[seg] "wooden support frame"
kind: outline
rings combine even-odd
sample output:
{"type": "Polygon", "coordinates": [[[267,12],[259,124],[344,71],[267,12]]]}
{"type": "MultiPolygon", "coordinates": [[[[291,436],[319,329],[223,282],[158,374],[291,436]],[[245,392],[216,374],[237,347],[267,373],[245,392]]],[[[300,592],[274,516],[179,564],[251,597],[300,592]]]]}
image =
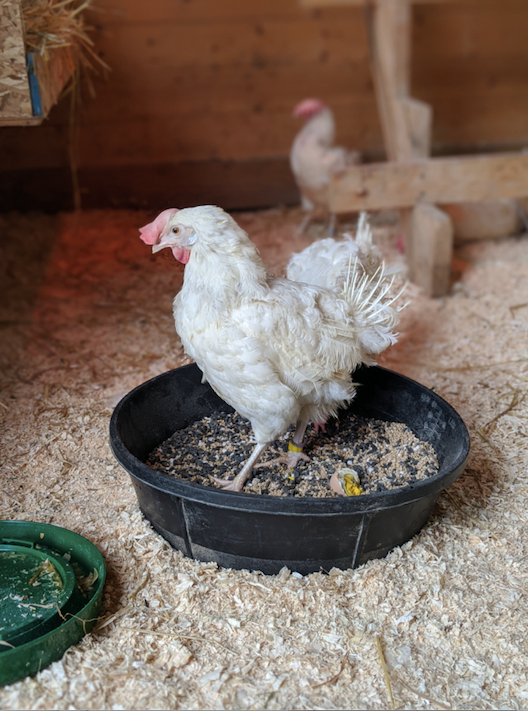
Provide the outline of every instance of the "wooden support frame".
{"type": "Polygon", "coordinates": [[[412,3],[451,2],[463,0],[298,0],[302,6],[308,8],[352,5],[365,7],[374,83],[388,163],[353,166],[334,177],[329,191],[329,208],[334,214],[395,207],[399,209],[410,278],[421,285],[428,294],[438,296],[448,291],[453,241],[453,229],[448,215],[435,206],[449,203],[523,197],[528,194],[528,154],[483,155],[430,159],[432,112],[431,106],[410,97],[412,3]]]}
{"type": "MultiPolygon", "coordinates": [[[[411,0],[379,0],[366,6],[366,19],[369,38],[374,82],[386,149],[389,165],[400,166],[409,165],[412,161],[424,159],[430,154],[432,115],[432,109],[429,105],[414,99],[410,96],[412,13],[411,0]]],[[[420,192],[407,204],[396,201],[391,205],[400,207],[400,223],[404,237],[405,249],[410,278],[422,286],[428,295],[441,295],[448,290],[453,241],[453,230],[449,217],[433,206],[420,192]],[[414,205],[418,200],[425,201],[424,207],[419,209],[414,205]],[[431,255],[430,259],[423,258],[426,251],[431,255]]]]}
{"type": "Polygon", "coordinates": [[[411,6],[409,0],[380,0],[375,4],[366,6],[366,18],[374,83],[388,159],[392,161],[407,161],[427,156],[430,151],[430,145],[432,110],[429,105],[410,97],[411,34],[412,30],[411,6]]]}

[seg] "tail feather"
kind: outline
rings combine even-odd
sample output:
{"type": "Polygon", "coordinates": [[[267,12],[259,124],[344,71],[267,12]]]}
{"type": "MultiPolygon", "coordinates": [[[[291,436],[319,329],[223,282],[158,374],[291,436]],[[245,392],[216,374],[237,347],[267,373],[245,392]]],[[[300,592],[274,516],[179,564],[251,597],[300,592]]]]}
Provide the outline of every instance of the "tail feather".
{"type": "Polygon", "coordinates": [[[394,330],[398,324],[400,308],[396,308],[394,304],[401,294],[405,286],[395,295],[391,295],[394,279],[386,277],[381,266],[374,274],[370,275],[364,272],[359,278],[356,270],[353,280],[345,284],[343,291],[343,297],[349,306],[355,320],[358,336],[365,354],[364,362],[375,363],[375,357],[388,347],[396,342],[397,334],[394,330]]]}

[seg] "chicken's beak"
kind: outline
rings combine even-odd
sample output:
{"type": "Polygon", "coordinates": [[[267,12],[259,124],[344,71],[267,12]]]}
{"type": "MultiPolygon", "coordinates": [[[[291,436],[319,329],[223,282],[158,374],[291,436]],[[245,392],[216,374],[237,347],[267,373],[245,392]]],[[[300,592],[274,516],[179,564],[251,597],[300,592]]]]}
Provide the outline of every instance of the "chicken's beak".
{"type": "Polygon", "coordinates": [[[170,232],[160,237],[158,242],[152,245],[152,252],[156,253],[167,247],[180,249],[182,248],[186,249],[193,245],[196,241],[196,235],[192,227],[187,227],[185,228],[178,228],[182,231],[177,235],[175,235],[170,232]]]}
{"type": "Polygon", "coordinates": [[[152,253],[156,253],[167,247],[171,247],[177,246],[174,240],[174,242],[164,241],[163,239],[158,243],[153,245],[152,248],[152,253]]]}
{"type": "Polygon", "coordinates": [[[189,261],[190,255],[190,248],[196,241],[196,235],[192,227],[179,228],[179,232],[177,235],[170,232],[161,236],[156,244],[152,244],[152,253],[156,253],[167,247],[171,248],[174,257],[180,262],[185,264],[189,261]]]}

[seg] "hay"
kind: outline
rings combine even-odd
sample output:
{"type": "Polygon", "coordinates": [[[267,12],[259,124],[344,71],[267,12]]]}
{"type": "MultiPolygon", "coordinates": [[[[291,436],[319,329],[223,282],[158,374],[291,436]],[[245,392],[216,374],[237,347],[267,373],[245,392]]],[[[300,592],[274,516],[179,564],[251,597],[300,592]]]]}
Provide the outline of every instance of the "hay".
{"type": "Polygon", "coordinates": [[[38,52],[47,61],[53,51],[63,47],[71,50],[74,64],[80,63],[84,68],[92,70],[97,66],[109,69],[108,65],[93,50],[94,44],[88,34],[92,28],[87,25],[82,14],[91,4],[91,0],[22,0],[22,14],[24,22],[26,50],[38,52]]]}
{"type": "MultiPolygon", "coordinates": [[[[406,296],[412,302],[402,315],[399,341],[381,360],[381,364],[419,380],[452,403],[467,423],[473,443],[467,472],[441,496],[427,525],[412,541],[359,569],[300,576],[285,569],[275,576],[223,569],[187,559],[156,534],[140,513],[130,479],[114,460],[108,446],[108,420],[119,397],[144,380],[187,361],[175,337],[170,304],[181,282],[181,271],[169,253],[150,256],[136,229],[154,216],[141,213],[102,211],[60,215],[2,215],[0,271],[4,300],[0,308],[0,424],[3,429],[0,494],[3,518],[51,522],[87,536],[102,551],[109,569],[100,619],[93,631],[49,668],[0,690],[1,709],[336,709],[386,709],[391,705],[376,642],[380,636],[396,709],[524,709],[528,703],[528,676],[526,668],[527,498],[528,475],[526,383],[528,379],[528,309],[509,307],[528,302],[528,236],[456,248],[457,281],[450,296],[432,301],[411,285],[406,296]],[[484,426],[489,444],[476,434],[484,426]],[[510,409],[515,391],[519,403],[510,409]]],[[[318,231],[298,237],[299,210],[272,210],[236,216],[261,248],[265,260],[279,274],[292,251],[299,251],[318,231]]],[[[403,264],[396,247],[397,226],[376,220],[375,238],[391,263],[403,264]]]]}

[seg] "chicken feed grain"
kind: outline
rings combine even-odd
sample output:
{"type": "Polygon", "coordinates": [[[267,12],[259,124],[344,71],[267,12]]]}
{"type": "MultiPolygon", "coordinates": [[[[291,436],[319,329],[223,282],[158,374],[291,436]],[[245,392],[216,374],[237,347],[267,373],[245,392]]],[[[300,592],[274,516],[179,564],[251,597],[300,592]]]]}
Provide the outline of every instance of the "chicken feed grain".
{"type": "MultiPolygon", "coordinates": [[[[242,491],[261,495],[311,497],[333,497],[338,495],[330,488],[329,481],[334,472],[351,467],[358,474],[363,494],[403,487],[438,473],[438,462],[433,448],[429,443],[420,441],[406,425],[361,417],[352,414],[328,421],[323,432],[310,429],[307,433],[305,452],[310,458],[310,462],[300,461],[292,471],[284,464],[257,467],[242,491]]],[[[147,461],[148,465],[159,471],[186,481],[215,487],[214,478],[231,478],[242,466],[254,447],[250,422],[236,413],[215,413],[176,432],[152,451],[147,461]]],[[[285,452],[294,428],[290,428],[284,436],[274,441],[268,449],[268,459],[274,459],[285,452]]]]}

